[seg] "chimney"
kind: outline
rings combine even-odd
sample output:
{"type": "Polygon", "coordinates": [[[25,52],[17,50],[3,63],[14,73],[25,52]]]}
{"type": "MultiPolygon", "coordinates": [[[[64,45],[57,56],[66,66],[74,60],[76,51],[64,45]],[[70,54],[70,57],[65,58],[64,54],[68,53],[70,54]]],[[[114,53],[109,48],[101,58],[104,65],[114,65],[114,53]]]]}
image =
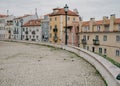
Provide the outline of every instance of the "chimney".
{"type": "Polygon", "coordinates": [[[103,20],[108,20],[108,16],[103,16],[103,20]]]}
{"type": "Polygon", "coordinates": [[[93,31],[93,26],[95,23],[95,18],[90,18],[90,31],[93,31]]]}
{"type": "Polygon", "coordinates": [[[90,21],[95,21],[95,18],[90,18],[90,21]]]}
{"type": "Polygon", "coordinates": [[[115,19],[116,19],[115,14],[111,14],[110,17],[110,31],[115,31],[115,27],[114,29],[115,25],[114,27],[115,19]]]}
{"type": "Polygon", "coordinates": [[[115,18],[115,14],[111,14],[110,16],[110,20],[114,22],[116,17],[115,18]]]}

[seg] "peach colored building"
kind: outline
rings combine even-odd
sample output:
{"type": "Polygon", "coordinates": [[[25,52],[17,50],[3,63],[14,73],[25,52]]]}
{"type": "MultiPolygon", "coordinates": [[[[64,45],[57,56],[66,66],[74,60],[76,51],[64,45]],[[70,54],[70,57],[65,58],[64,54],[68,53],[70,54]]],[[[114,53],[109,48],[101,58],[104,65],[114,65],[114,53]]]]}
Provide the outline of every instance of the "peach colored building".
{"type": "Polygon", "coordinates": [[[90,51],[99,53],[103,55],[105,55],[120,63],[120,18],[116,18],[114,14],[109,17],[111,18],[109,18],[105,16],[104,16],[102,20],[97,21],[96,22],[94,18],[91,18],[90,21],[82,21],[80,22],[79,37],[80,47],[86,49],[90,51]]]}
{"type": "MultiPolygon", "coordinates": [[[[64,43],[64,41],[65,37],[63,37],[64,33],[65,19],[66,18],[65,15],[64,8],[57,8],[53,9],[53,11],[50,15],[49,13],[50,21],[50,32],[49,41],[52,43],[56,43],[61,44],[59,43],[64,43]]],[[[75,13],[74,11],[68,10],[68,13],[67,20],[68,18],[67,22],[68,20],[67,24],[71,24],[73,21],[77,21],[78,22],[79,20],[79,16],[76,11],[75,13]]]]}

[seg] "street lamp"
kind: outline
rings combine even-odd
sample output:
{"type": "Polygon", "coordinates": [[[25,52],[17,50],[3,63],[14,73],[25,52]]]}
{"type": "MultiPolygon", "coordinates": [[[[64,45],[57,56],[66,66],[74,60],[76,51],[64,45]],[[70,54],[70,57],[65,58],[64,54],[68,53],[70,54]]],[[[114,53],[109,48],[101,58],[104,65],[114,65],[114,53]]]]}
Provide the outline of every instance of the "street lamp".
{"type": "Polygon", "coordinates": [[[66,22],[65,29],[65,45],[67,45],[67,16],[69,6],[68,8],[67,3],[64,8],[65,13],[66,17],[65,22],[66,22]]]}

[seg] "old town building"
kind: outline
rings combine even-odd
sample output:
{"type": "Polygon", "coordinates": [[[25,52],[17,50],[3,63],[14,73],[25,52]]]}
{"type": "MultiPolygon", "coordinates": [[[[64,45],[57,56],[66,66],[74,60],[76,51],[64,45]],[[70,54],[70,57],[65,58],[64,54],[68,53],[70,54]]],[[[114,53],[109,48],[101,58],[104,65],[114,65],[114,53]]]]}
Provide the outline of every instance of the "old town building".
{"type": "Polygon", "coordinates": [[[49,18],[49,14],[45,15],[44,16],[44,17],[41,21],[42,33],[42,42],[49,42],[49,21],[50,23],[49,18]]]}
{"type": "MultiPolygon", "coordinates": [[[[65,21],[66,17],[65,19],[65,13],[64,8],[57,8],[53,9],[53,12],[49,15],[50,19],[50,32],[49,41],[52,43],[58,43],[59,44],[64,43],[64,41],[65,37],[63,37],[65,30],[64,32],[65,21]]],[[[67,24],[70,24],[74,21],[79,21],[79,15],[77,14],[78,13],[70,10],[68,10],[68,15],[67,13],[68,17],[67,15],[67,22],[68,20],[67,24]]]]}
{"type": "Polygon", "coordinates": [[[80,47],[88,50],[94,52],[104,55],[113,59],[118,62],[120,62],[120,18],[116,18],[114,14],[109,17],[111,18],[106,17],[105,15],[102,20],[95,21],[95,19],[93,18],[90,19],[90,21],[82,21],[80,22],[79,37],[80,47]]]}
{"type": "Polygon", "coordinates": [[[14,26],[14,39],[19,40],[23,39],[22,38],[22,34],[20,33],[22,33],[21,29],[22,27],[21,26],[25,24],[27,22],[32,19],[37,19],[38,17],[36,14],[32,15],[27,15],[29,14],[25,15],[20,17],[18,17],[13,20],[14,26]]]}
{"type": "Polygon", "coordinates": [[[9,22],[12,20],[13,20],[14,16],[12,15],[6,15],[0,14],[0,39],[8,39],[12,37],[9,35],[13,33],[10,32],[13,28],[10,24],[14,24],[9,22]],[[9,24],[9,27],[8,25],[9,24]]]}
{"type": "Polygon", "coordinates": [[[42,32],[41,27],[41,20],[39,19],[35,20],[31,20],[26,23],[22,26],[22,40],[35,41],[41,41],[41,37],[42,33],[40,32],[42,32]]]}

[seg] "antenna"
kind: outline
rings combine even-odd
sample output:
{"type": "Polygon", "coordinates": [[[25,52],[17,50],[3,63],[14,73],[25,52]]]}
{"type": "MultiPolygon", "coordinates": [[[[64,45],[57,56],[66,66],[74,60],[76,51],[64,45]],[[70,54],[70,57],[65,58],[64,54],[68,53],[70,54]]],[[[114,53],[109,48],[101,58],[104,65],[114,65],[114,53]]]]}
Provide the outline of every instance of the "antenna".
{"type": "Polygon", "coordinates": [[[9,14],[9,10],[7,10],[7,17],[9,14]]]}

